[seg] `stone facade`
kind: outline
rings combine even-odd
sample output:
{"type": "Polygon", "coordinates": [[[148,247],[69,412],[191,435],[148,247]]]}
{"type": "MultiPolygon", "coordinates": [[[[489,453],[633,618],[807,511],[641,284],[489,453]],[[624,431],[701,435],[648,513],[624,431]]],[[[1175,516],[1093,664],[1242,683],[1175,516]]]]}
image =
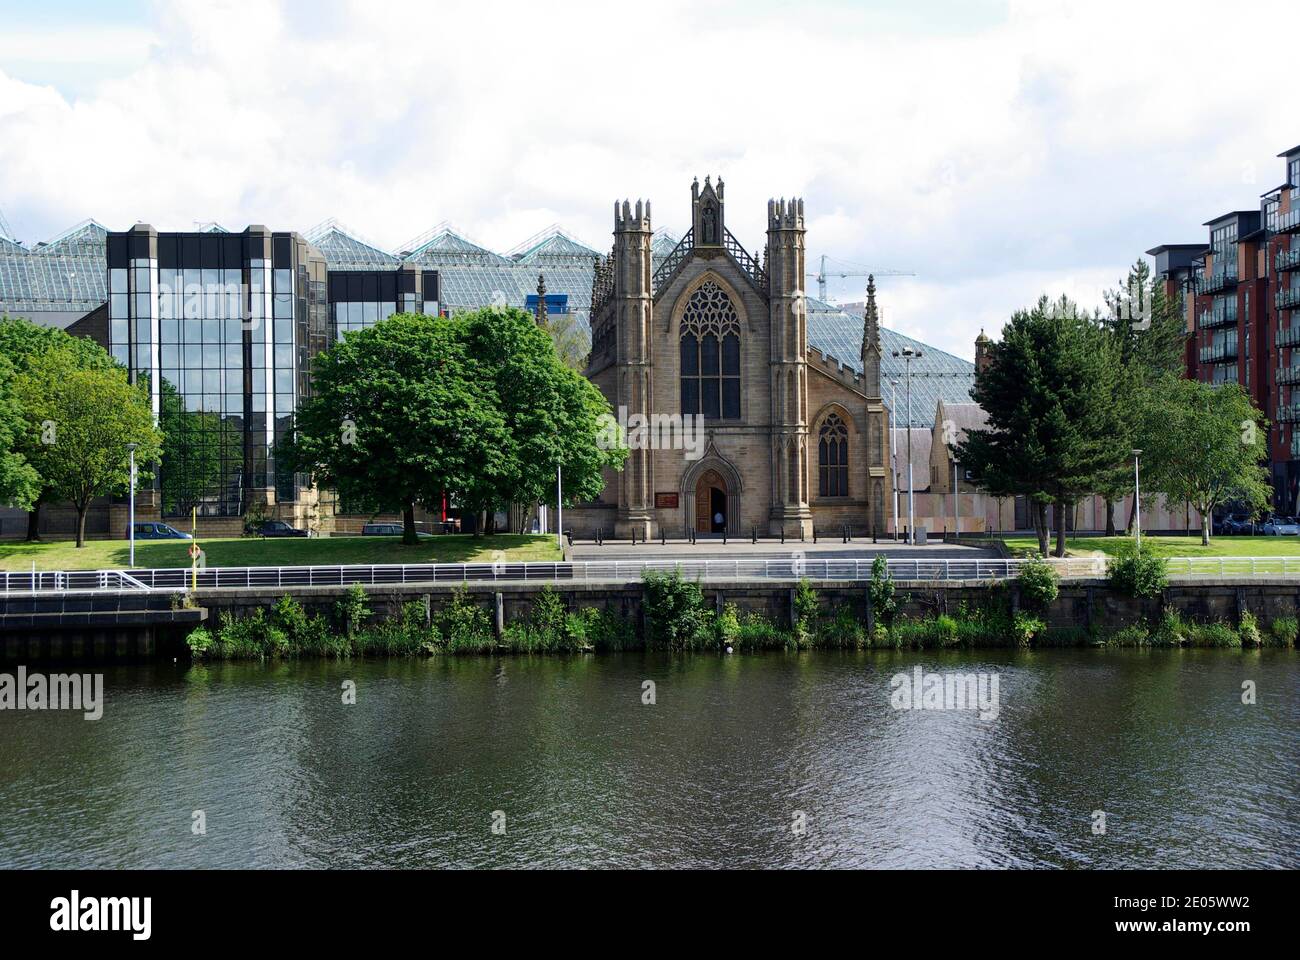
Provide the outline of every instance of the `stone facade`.
{"type": "Polygon", "coordinates": [[[874,283],[869,284],[861,353],[862,375],[808,347],[804,210],[802,199],[768,201],[766,245],[759,262],[726,230],[723,182],[692,185],[692,226],[676,249],[653,269],[651,257],[652,224],[649,202],[615,203],[613,250],[595,272],[592,313],[593,346],[587,372],[629,429],[630,456],[622,472],[611,472],[601,498],[565,511],[566,529],[583,538],[602,530],[606,536],[647,538],[695,536],[812,536],[813,528],[837,531],[848,523],[858,532],[885,531],[892,525],[892,490],[888,459],[888,412],[880,396],[880,342],[874,283]],[[693,444],[664,441],[664,433],[637,436],[637,418],[666,424],[689,414],[701,431],[693,444]]]}

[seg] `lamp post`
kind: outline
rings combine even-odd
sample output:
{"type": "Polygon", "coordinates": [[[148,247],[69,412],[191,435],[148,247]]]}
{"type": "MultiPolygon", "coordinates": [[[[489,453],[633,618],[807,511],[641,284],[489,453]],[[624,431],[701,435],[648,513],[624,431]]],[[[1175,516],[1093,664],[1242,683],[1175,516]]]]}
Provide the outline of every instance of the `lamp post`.
{"type": "Polygon", "coordinates": [[[960,534],[959,517],[959,481],[958,462],[954,454],[953,459],[954,512],[954,540],[958,539],[960,534]]]}
{"type": "Polygon", "coordinates": [[[899,351],[893,351],[892,356],[904,359],[906,368],[907,444],[908,476],[908,542],[914,545],[916,540],[914,507],[914,485],[911,442],[912,415],[911,404],[911,387],[910,364],[912,360],[920,358],[923,354],[921,350],[910,347],[906,347],[899,351]]]}
{"type": "Polygon", "coordinates": [[[896,428],[893,424],[893,415],[897,412],[896,395],[897,379],[890,379],[891,389],[891,469],[895,494],[894,499],[894,539],[896,543],[899,538],[898,526],[900,510],[900,493],[898,481],[899,477],[897,466],[897,443],[896,428]]]}
{"type": "Polygon", "coordinates": [[[1136,543],[1136,549],[1140,554],[1141,538],[1140,495],[1140,470],[1139,461],[1142,450],[1138,448],[1132,448],[1135,466],[1135,501],[1134,508],[1136,543]]]}
{"type": "Polygon", "coordinates": [[[130,442],[127,446],[129,457],[130,492],[129,497],[129,566],[135,568],[135,502],[136,480],[135,452],[138,445],[130,442]]]}
{"type": "Polygon", "coordinates": [[[562,466],[557,463],[557,522],[556,526],[557,540],[557,544],[561,552],[561,557],[563,560],[563,540],[562,517],[562,466]]]}

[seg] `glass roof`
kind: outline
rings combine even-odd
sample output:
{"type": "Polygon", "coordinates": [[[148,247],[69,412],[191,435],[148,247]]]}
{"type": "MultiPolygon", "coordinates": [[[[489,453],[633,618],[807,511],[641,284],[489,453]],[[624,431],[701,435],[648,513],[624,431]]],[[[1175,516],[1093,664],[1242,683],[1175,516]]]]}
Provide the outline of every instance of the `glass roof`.
{"type": "MultiPolygon", "coordinates": [[[[569,307],[582,327],[588,327],[594,259],[598,253],[554,227],[527,242],[510,257],[477,245],[445,226],[433,229],[401,257],[361,240],[335,222],[329,220],[307,236],[334,269],[396,269],[403,261],[441,271],[443,304],[452,310],[501,303],[522,307],[527,296],[536,292],[538,273],[544,273],[548,294],[568,294],[569,307]]],[[[44,244],[29,248],[0,237],[0,312],[93,310],[106,302],[106,228],[88,220],[44,244]]],[[[903,381],[906,365],[891,352],[910,346],[923,352],[912,364],[912,424],[918,428],[932,425],[938,400],[968,404],[974,380],[974,364],[882,327],[882,382],[887,395],[891,378],[903,381]]],[[[808,298],[808,344],[857,372],[859,367],[863,319],[813,298],[808,298]]],[[[652,258],[656,262],[675,247],[680,238],[662,229],[652,239],[652,258]]]]}
{"type": "Polygon", "coordinates": [[[7,240],[0,242],[0,312],[14,313],[44,311],[89,312],[106,302],[106,228],[92,220],[78,225],[51,240],[29,248],[7,240]]]}

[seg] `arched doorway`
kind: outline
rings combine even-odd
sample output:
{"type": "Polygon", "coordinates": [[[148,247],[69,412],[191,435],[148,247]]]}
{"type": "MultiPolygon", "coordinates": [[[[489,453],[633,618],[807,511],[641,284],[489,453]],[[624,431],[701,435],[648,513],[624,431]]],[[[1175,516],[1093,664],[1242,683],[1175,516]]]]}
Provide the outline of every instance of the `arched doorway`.
{"type": "Polygon", "coordinates": [[[727,487],[724,478],[715,470],[710,469],[700,476],[695,489],[695,530],[697,534],[720,534],[727,531],[728,517],[727,487]]]}

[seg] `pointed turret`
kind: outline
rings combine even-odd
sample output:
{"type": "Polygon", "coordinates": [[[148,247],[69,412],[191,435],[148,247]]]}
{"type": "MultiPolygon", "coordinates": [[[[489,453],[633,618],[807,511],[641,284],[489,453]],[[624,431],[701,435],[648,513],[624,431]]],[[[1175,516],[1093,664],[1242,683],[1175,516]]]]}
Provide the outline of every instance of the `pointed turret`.
{"type": "Polygon", "coordinates": [[[868,280],[866,301],[863,318],[864,322],[863,335],[860,355],[865,369],[868,362],[869,352],[873,351],[878,359],[881,350],[880,343],[879,313],[876,301],[876,289],[873,275],[869,275],[868,280]]]}

